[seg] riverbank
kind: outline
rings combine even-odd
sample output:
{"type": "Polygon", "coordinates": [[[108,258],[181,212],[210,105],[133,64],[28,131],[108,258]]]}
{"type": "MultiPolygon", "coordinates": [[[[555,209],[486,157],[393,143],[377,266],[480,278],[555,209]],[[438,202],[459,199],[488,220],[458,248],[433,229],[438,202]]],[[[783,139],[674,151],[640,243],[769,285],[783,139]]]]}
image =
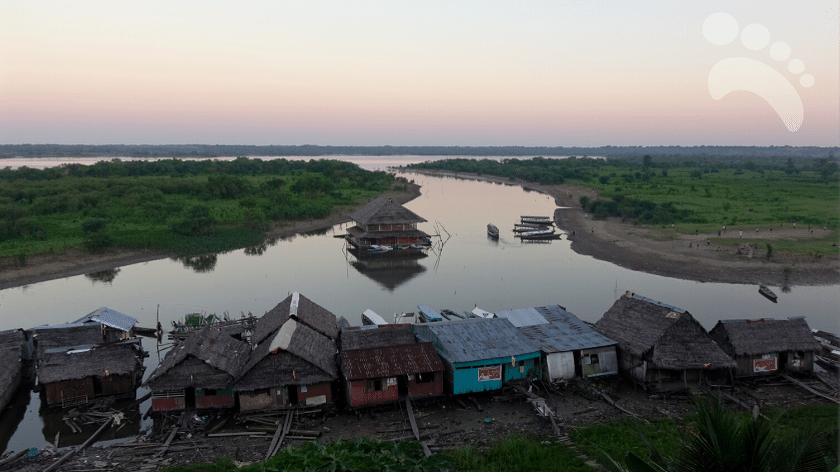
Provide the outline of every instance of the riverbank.
{"type": "MultiPolygon", "coordinates": [[[[128,265],[175,257],[176,254],[158,251],[123,249],[111,249],[98,253],[92,253],[82,248],[73,248],[61,253],[46,253],[28,257],[24,265],[20,265],[10,257],[0,261],[0,290],[29,285],[46,281],[93,273],[128,265]]],[[[347,207],[334,212],[325,218],[285,223],[271,228],[265,235],[266,239],[282,238],[317,230],[350,221],[349,214],[367,201],[355,206],[347,207]]],[[[420,185],[408,184],[407,190],[386,192],[391,198],[402,204],[420,196],[420,185]]]]}
{"type": "Polygon", "coordinates": [[[751,256],[736,254],[737,246],[723,244],[737,238],[739,244],[758,243],[763,246],[768,241],[791,239],[820,239],[837,234],[831,230],[815,229],[813,233],[804,228],[753,229],[740,234],[738,228],[731,228],[727,234],[681,234],[678,227],[664,230],[621,222],[619,218],[594,219],[583,211],[579,203],[580,196],[597,197],[597,192],[588,187],[564,184],[548,185],[474,174],[419,170],[403,168],[399,171],[430,175],[497,182],[510,185],[517,185],[551,196],[558,207],[553,215],[558,228],[565,232],[573,251],[633,270],[674,278],[703,282],[749,284],[762,283],[780,287],[840,284],[840,257],[833,255],[815,258],[806,254],[776,254],[770,260],[766,259],[764,250],[755,251],[751,256]]]}

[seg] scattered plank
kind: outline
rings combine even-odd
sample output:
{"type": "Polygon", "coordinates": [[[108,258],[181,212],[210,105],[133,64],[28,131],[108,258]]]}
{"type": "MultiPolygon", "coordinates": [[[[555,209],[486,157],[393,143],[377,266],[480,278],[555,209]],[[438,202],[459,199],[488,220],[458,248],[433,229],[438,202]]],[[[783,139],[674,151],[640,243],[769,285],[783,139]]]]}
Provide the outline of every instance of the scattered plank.
{"type": "Polygon", "coordinates": [[[836,398],[826,395],[816,390],[804,383],[794,378],[787,374],[779,374],[784,378],[790,382],[803,388],[811,393],[833,402],[840,404],[840,400],[836,398]]]}
{"type": "Polygon", "coordinates": [[[71,451],[66,454],[57,461],[52,464],[51,466],[44,470],[44,472],[50,472],[57,469],[64,462],[78,452],[83,450],[93,443],[98,436],[110,425],[114,418],[112,418],[103,423],[102,425],[89,439],[78,448],[71,451]]]}
{"type": "Polygon", "coordinates": [[[428,446],[425,442],[421,440],[421,436],[418,429],[411,404],[410,400],[406,397],[406,409],[410,424],[413,432],[416,439],[420,444],[426,457],[428,457],[432,454],[428,446]]]}

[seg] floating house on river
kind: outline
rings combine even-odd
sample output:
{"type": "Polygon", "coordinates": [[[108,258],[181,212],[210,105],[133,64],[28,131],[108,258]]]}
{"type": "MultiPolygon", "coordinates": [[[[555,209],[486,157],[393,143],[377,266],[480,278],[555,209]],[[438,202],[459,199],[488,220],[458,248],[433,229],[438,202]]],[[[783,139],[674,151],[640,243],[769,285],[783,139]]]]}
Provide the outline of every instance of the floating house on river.
{"type": "Polygon", "coordinates": [[[338,379],[337,352],[336,340],[338,336],[336,316],[303,296],[295,292],[257,321],[251,340],[253,350],[247,363],[235,384],[240,403],[240,411],[280,409],[299,405],[312,406],[332,403],[332,384],[338,379]]]}
{"type": "Polygon", "coordinates": [[[32,337],[36,352],[36,358],[44,350],[71,346],[94,345],[134,338],[133,329],[137,322],[135,318],[105,307],[101,307],[93,312],[71,323],[39,326],[31,329],[32,337]]]}
{"type": "Polygon", "coordinates": [[[202,409],[233,408],[235,404],[233,381],[241,372],[248,359],[251,349],[247,343],[234,338],[221,329],[208,326],[192,334],[169,351],[161,363],[146,380],[145,385],[152,391],[152,400],[151,411],[155,412],[184,410],[193,408],[202,409]]]}
{"type": "Polygon", "coordinates": [[[444,387],[448,393],[459,394],[500,389],[505,381],[540,376],[540,351],[539,344],[523,335],[509,320],[502,318],[482,319],[478,317],[466,320],[448,321],[410,325],[416,336],[422,342],[431,342],[442,359],[446,369],[444,387]]]}
{"type": "Polygon", "coordinates": [[[117,398],[133,398],[141,380],[144,369],[142,364],[143,352],[140,340],[135,338],[122,341],[92,345],[69,346],[44,349],[40,354],[36,366],[37,379],[45,394],[46,402],[49,406],[67,407],[87,403],[100,396],[113,396],[117,398]]]}
{"type": "Polygon", "coordinates": [[[496,316],[508,319],[521,333],[538,343],[544,356],[543,365],[543,379],[549,382],[572,379],[576,377],[593,377],[618,373],[616,342],[599,333],[559,305],[527,308],[496,312],[496,316]]]}
{"type": "Polygon", "coordinates": [[[368,250],[377,246],[381,246],[394,249],[401,247],[428,247],[430,243],[429,234],[417,229],[417,224],[428,221],[385,195],[382,195],[350,214],[350,218],[356,222],[356,226],[349,228],[345,239],[355,248],[361,250],[368,250]]]}
{"type": "Polygon", "coordinates": [[[719,321],[709,334],[717,343],[737,364],[735,375],[740,377],[773,375],[782,372],[812,372],[816,353],[820,351],[820,345],[815,339],[804,317],[794,317],[785,319],[731,320],[719,321]]]}
{"type": "Polygon", "coordinates": [[[621,296],[595,325],[597,331],[618,342],[619,371],[645,386],[663,390],[686,388],[690,383],[699,384],[704,377],[711,377],[725,381],[735,363],[711,338],[704,328],[686,310],[628,292],[621,296]]]}
{"type": "Polygon", "coordinates": [[[444,365],[431,342],[417,343],[414,335],[409,325],[383,325],[379,326],[352,327],[342,330],[340,359],[347,403],[351,408],[356,408],[399,401],[404,398],[417,399],[442,395],[444,365]]]}

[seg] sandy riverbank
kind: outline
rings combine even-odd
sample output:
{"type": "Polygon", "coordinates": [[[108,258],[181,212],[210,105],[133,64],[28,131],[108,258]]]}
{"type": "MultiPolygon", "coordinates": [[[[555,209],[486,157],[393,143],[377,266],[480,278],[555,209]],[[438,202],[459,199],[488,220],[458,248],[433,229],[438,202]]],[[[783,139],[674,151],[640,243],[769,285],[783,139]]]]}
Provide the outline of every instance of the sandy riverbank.
{"type": "Polygon", "coordinates": [[[765,242],[775,240],[809,238],[821,239],[836,232],[819,228],[810,233],[807,228],[776,227],[772,232],[769,228],[743,228],[743,235],[739,238],[739,228],[728,228],[727,234],[680,234],[678,228],[662,230],[622,222],[617,218],[594,220],[581,209],[579,202],[581,195],[597,196],[591,188],[571,185],[545,185],[466,173],[411,170],[414,172],[460,178],[484,180],[519,185],[554,197],[557,207],[554,216],[557,227],[568,234],[563,237],[572,241],[571,248],[577,253],[590,256],[634,270],[675,278],[705,282],[753,284],[764,283],[774,286],[831,285],[840,283],[840,256],[824,256],[816,259],[807,255],[776,254],[770,261],[764,257],[765,251],[760,249],[751,257],[736,254],[733,246],[720,246],[718,242],[725,238],[744,240],[742,244],[757,243],[763,248],[765,242]]]}
{"type": "MultiPolygon", "coordinates": [[[[157,251],[116,249],[94,254],[80,248],[72,248],[62,253],[48,253],[29,257],[25,266],[17,266],[12,258],[4,258],[0,263],[0,290],[33,284],[50,280],[93,273],[123,266],[172,257],[176,254],[157,251]]],[[[339,210],[325,218],[295,222],[276,226],[266,233],[266,239],[281,238],[325,228],[350,221],[349,215],[356,207],[339,210]]],[[[405,203],[420,196],[420,186],[411,184],[407,190],[402,192],[387,192],[396,202],[405,203]]]]}

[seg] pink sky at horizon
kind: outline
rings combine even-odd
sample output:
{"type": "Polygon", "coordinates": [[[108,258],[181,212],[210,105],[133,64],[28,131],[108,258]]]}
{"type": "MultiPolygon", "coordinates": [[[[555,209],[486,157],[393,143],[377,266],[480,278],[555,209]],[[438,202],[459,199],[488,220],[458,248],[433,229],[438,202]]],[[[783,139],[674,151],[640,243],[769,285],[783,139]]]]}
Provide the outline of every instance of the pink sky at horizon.
{"type": "Polygon", "coordinates": [[[679,4],[661,1],[626,2],[433,2],[420,5],[385,2],[244,2],[34,2],[11,0],[0,3],[0,143],[105,144],[168,144],[477,145],[579,146],[622,145],[840,145],[840,85],[837,1],[813,0],[804,6],[778,1],[719,1],[679,4]],[[754,92],[736,90],[717,101],[709,95],[709,71],[718,61],[731,57],[754,58],[785,74],[803,102],[804,120],[800,130],[790,133],[772,107],[754,92]],[[720,11],[737,18],[739,29],[754,22],[767,27],[772,41],[784,41],[816,81],[812,87],[802,87],[783,62],[771,59],[767,49],[752,51],[738,40],[720,47],[704,39],[703,20],[720,11]]]}

